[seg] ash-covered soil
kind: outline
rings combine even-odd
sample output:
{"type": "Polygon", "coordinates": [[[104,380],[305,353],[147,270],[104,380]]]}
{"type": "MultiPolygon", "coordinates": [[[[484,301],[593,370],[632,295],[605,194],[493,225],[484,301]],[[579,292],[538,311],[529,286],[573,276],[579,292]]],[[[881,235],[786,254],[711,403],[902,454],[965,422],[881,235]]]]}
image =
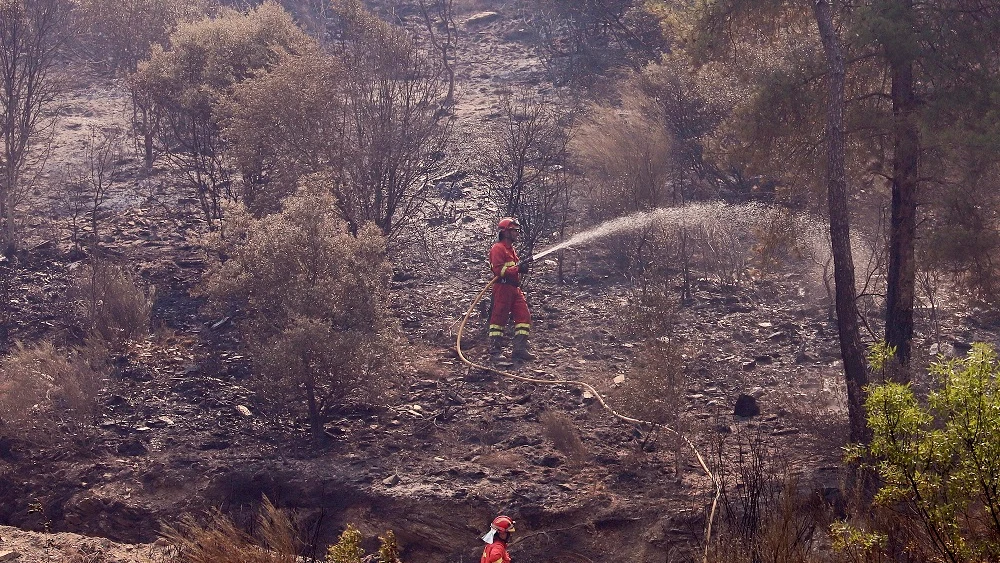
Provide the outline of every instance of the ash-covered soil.
{"type": "MultiPolygon", "coordinates": [[[[649,437],[611,415],[578,387],[524,383],[465,366],[453,350],[460,319],[488,278],[484,260],[493,236],[493,221],[471,160],[477,136],[494,115],[497,90],[518,82],[557,99],[541,78],[544,70],[521,15],[499,3],[474,7],[496,7],[498,15],[460,26],[458,136],[446,195],[433,201],[440,211],[414,227],[412,240],[396,257],[392,303],[407,343],[398,383],[384,390],[388,409],[348,408],[326,426],[329,444],[319,450],[309,444],[306,419],[270,413],[240,345],[239,321],[211,309],[199,295],[199,283],[212,258],[205,250],[206,227],[191,200],[177,195],[177,182],[162,171],[142,176],[135,160],[128,191],[116,200],[103,245],[156,288],[155,330],[108,385],[94,431],[40,445],[16,439],[0,442],[0,523],[38,532],[75,532],[92,538],[63,534],[32,536],[0,527],[0,550],[20,550],[23,561],[61,561],[56,553],[104,554],[102,561],[145,562],[158,553],[142,544],[155,541],[163,525],[216,506],[247,523],[263,495],[295,512],[314,545],[329,543],[351,521],[370,539],[390,528],[399,536],[407,563],[475,560],[481,551],[480,535],[497,512],[512,514],[520,531],[511,551],[519,561],[660,561],[699,550],[714,489],[690,448],[677,448],[666,430],[649,437]],[[581,452],[559,451],[540,420],[547,411],[568,416],[583,444],[581,452]]],[[[764,273],[738,287],[723,286],[709,276],[695,281],[691,302],[677,309],[674,338],[685,346],[687,367],[680,408],[685,434],[713,468],[722,442],[753,433],[764,436],[802,491],[833,503],[841,486],[841,450],[847,434],[839,348],[821,280],[807,268],[793,273],[764,273]],[[761,414],[747,418],[733,416],[736,399],[744,393],[756,397],[761,414]]],[[[613,266],[610,251],[599,243],[565,252],[561,284],[554,259],[535,264],[525,288],[533,313],[535,362],[502,367],[533,378],[584,381],[615,400],[619,375],[629,379],[637,343],[617,330],[632,286],[613,266]]],[[[55,205],[51,217],[38,219],[18,264],[11,341],[52,338],[69,343],[80,336],[63,298],[70,280],[85,258],[70,252],[64,218],[55,205]]],[[[82,128],[119,119],[120,84],[92,80],[72,93],[58,137],[59,159],[72,160],[82,128]]],[[[941,337],[933,351],[963,351],[970,341],[996,341],[994,323],[984,312],[940,310],[941,337]]],[[[463,335],[463,349],[470,358],[486,363],[481,305],[463,335]]],[[[914,355],[930,361],[931,337],[920,336],[914,355]]],[[[929,322],[922,318],[918,327],[929,335],[929,322]]]]}

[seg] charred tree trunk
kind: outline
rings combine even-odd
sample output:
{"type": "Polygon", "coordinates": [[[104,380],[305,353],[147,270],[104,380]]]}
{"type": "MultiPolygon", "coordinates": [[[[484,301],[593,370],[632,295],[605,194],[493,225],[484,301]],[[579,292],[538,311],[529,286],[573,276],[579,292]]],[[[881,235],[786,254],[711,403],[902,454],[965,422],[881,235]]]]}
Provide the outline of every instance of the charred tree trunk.
{"type": "Polygon", "coordinates": [[[845,140],[844,119],[845,97],[845,65],[842,47],[834,25],[831,6],[828,0],[816,0],[814,11],[827,61],[828,90],[826,136],[827,148],[827,175],[831,241],[834,264],[835,296],[840,345],[847,385],[851,442],[866,444],[869,440],[864,407],[864,387],[868,384],[867,370],[860,335],[856,297],[854,264],[850,243],[850,230],[845,163],[845,140]]]}
{"type": "MultiPolygon", "coordinates": [[[[891,95],[894,124],[893,129],[894,143],[890,236],[888,255],[886,318],[885,334],[887,343],[896,348],[896,356],[904,369],[891,371],[904,383],[909,379],[907,367],[911,354],[911,343],[914,326],[913,314],[915,283],[915,251],[919,147],[919,134],[913,118],[916,105],[913,71],[913,60],[903,47],[899,53],[888,53],[891,70],[891,95]]],[[[908,14],[912,12],[912,0],[904,0],[902,6],[908,14]]]]}
{"type": "Polygon", "coordinates": [[[324,426],[321,412],[320,411],[319,402],[316,396],[315,381],[310,377],[305,386],[310,424],[310,432],[312,440],[314,446],[321,446],[325,441],[324,426]]]}

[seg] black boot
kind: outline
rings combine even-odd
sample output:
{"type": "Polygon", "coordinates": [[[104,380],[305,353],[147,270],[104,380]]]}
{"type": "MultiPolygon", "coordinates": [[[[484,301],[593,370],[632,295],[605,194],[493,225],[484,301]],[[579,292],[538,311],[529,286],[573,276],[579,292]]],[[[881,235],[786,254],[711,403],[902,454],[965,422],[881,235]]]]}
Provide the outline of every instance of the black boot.
{"type": "Polygon", "coordinates": [[[501,359],[503,351],[502,348],[502,337],[498,336],[489,336],[488,339],[488,351],[491,358],[496,359],[501,359]]]}
{"type": "Polygon", "coordinates": [[[536,359],[535,355],[529,351],[528,339],[528,335],[524,334],[519,334],[514,336],[514,345],[512,358],[516,360],[531,361],[536,359]]]}

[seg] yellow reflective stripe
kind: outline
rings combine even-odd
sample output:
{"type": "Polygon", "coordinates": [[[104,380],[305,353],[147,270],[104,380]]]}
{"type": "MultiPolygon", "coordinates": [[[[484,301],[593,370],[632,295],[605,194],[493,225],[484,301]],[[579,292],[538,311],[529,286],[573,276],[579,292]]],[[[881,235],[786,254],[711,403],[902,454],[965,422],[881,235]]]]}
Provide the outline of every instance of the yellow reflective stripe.
{"type": "Polygon", "coordinates": [[[501,270],[500,275],[502,278],[505,274],[507,269],[511,267],[515,266],[515,262],[511,261],[504,264],[501,270]]]}
{"type": "Polygon", "coordinates": [[[525,329],[521,330],[517,330],[515,331],[515,335],[529,335],[529,330],[525,329]]]}
{"type": "Polygon", "coordinates": [[[495,560],[490,563],[497,563],[502,561],[503,560],[502,556],[500,557],[499,557],[495,560]]]}
{"type": "Polygon", "coordinates": [[[517,323],[519,324],[515,324],[515,329],[526,328],[530,328],[530,323],[517,323]]]}

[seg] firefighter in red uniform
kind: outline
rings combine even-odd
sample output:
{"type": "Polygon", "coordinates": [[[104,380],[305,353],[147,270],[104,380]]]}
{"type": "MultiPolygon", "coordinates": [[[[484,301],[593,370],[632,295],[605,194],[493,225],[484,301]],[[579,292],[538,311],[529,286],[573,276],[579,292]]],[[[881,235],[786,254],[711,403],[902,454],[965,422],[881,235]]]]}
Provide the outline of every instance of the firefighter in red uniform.
{"type": "Polygon", "coordinates": [[[506,548],[506,545],[510,539],[511,533],[515,531],[514,522],[510,517],[501,515],[494,519],[490,526],[490,531],[483,536],[483,540],[488,543],[482,555],[480,563],[510,563],[511,560],[506,548]]]}
{"type": "Polygon", "coordinates": [[[513,356],[514,360],[534,360],[535,356],[527,349],[531,323],[530,314],[524,294],[520,287],[519,259],[513,245],[520,237],[520,225],[515,218],[508,217],[500,220],[498,224],[498,241],[492,247],[489,253],[489,260],[492,272],[498,278],[493,286],[493,299],[489,324],[489,348],[491,354],[500,354],[503,329],[512,315],[515,325],[513,356]]]}

